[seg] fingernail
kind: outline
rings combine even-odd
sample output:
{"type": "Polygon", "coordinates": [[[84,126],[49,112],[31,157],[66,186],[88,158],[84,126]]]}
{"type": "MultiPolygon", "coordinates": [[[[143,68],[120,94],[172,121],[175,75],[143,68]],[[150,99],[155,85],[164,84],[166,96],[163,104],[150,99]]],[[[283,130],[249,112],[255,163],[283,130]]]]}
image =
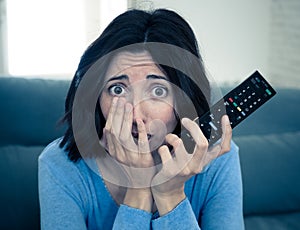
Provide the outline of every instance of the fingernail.
{"type": "Polygon", "coordinates": [[[130,112],[132,108],[131,104],[127,103],[126,103],[125,107],[125,111],[129,113],[130,112]]]}
{"type": "Polygon", "coordinates": [[[181,122],[183,125],[187,124],[188,119],[187,118],[183,118],[182,117],[181,122]]]}
{"type": "Polygon", "coordinates": [[[229,119],[228,115],[224,115],[224,122],[229,123],[230,122],[229,119]]]}
{"type": "Polygon", "coordinates": [[[120,107],[124,106],[125,102],[126,101],[122,98],[119,98],[118,103],[119,108],[120,107]]]}
{"type": "Polygon", "coordinates": [[[138,125],[139,126],[143,125],[143,121],[140,119],[136,119],[136,121],[138,125]]]}
{"type": "Polygon", "coordinates": [[[118,99],[118,97],[114,97],[112,101],[112,105],[115,105],[117,103],[118,99]]]}

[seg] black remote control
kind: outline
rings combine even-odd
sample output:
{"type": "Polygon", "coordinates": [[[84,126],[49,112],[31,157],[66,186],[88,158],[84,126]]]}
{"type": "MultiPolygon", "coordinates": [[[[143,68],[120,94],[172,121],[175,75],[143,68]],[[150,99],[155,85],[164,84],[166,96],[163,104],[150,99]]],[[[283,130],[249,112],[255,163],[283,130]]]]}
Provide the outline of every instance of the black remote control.
{"type": "MultiPolygon", "coordinates": [[[[222,136],[221,121],[222,116],[226,114],[228,115],[232,129],[245,119],[262,105],[276,94],[275,90],[271,86],[263,77],[257,70],[254,73],[239,85],[224,96],[224,97],[211,107],[209,111],[204,114],[199,118],[197,118],[193,121],[197,122],[205,136],[208,140],[210,146],[217,142],[222,136]]],[[[192,152],[195,144],[190,134],[184,129],[181,134],[182,139],[188,152],[192,152]]]]}

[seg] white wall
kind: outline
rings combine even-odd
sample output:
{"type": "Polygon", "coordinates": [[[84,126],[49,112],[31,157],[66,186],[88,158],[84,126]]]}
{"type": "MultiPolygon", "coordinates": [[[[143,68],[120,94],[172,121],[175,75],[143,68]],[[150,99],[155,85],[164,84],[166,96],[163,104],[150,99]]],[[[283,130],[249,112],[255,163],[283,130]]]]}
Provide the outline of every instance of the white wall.
{"type": "MultiPolygon", "coordinates": [[[[274,85],[300,87],[300,1],[296,0],[252,0],[250,1],[242,0],[134,0],[127,0],[129,7],[149,7],[159,8],[161,7],[173,9],[180,13],[183,17],[189,21],[197,36],[201,52],[207,69],[212,78],[223,84],[229,81],[239,82],[246,78],[252,72],[257,69],[274,85]]],[[[109,17],[100,10],[105,5],[119,4],[117,0],[112,1],[108,0],[87,0],[84,9],[85,14],[86,36],[88,43],[95,39],[103,28],[98,25],[104,24],[101,16],[107,18],[109,17]]],[[[6,29],[4,5],[6,0],[0,0],[0,73],[7,73],[7,37],[5,36],[6,29]]],[[[111,8],[104,13],[110,13],[110,16],[114,17],[115,10],[111,8]]]]}
{"type": "Polygon", "coordinates": [[[254,0],[250,1],[242,0],[225,0],[227,1],[213,0],[154,0],[154,8],[164,7],[176,10],[186,19],[187,19],[193,28],[197,36],[201,52],[209,73],[217,82],[235,81],[239,82],[246,77],[256,69],[260,70],[267,78],[269,74],[268,65],[269,36],[270,14],[270,0],[254,0]]]}
{"type": "Polygon", "coordinates": [[[7,29],[6,12],[6,1],[4,0],[0,0],[0,73],[7,73],[8,70],[7,65],[7,38],[6,33],[7,29]]]}
{"type": "Polygon", "coordinates": [[[300,88],[300,0],[278,0],[272,2],[271,12],[272,12],[271,18],[272,22],[270,28],[271,31],[270,36],[270,53],[269,51],[270,77],[271,75],[275,85],[281,85],[289,87],[295,87],[300,88]]]}

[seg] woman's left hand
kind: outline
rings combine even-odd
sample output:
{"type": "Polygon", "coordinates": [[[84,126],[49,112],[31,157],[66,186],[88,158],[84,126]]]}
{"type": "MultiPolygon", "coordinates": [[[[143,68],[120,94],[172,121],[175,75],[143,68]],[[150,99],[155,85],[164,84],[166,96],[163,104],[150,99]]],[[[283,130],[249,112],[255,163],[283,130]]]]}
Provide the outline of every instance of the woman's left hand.
{"type": "Polygon", "coordinates": [[[222,117],[222,130],[223,132],[221,142],[209,149],[208,141],[197,124],[191,120],[186,118],[182,119],[182,124],[191,134],[196,144],[193,154],[189,154],[186,150],[182,141],[179,137],[173,134],[168,134],[166,137],[166,142],[173,147],[173,151],[171,153],[166,145],[160,147],[158,151],[160,155],[162,163],[162,168],[155,176],[152,181],[151,186],[152,194],[160,214],[163,215],[174,209],[184,198],[185,200],[184,186],[185,182],[194,175],[200,173],[208,163],[217,157],[229,151],[230,151],[230,145],[232,134],[232,129],[227,115],[222,117]]]}

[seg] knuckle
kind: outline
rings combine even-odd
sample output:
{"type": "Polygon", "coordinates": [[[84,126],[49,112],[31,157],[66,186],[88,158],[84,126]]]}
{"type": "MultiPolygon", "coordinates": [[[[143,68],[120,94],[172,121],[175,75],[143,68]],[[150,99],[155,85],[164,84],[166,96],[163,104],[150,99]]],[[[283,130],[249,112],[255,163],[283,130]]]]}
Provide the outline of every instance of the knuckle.
{"type": "Polygon", "coordinates": [[[209,143],[207,139],[203,140],[198,144],[198,146],[199,148],[203,150],[207,150],[209,145],[209,143]]]}
{"type": "Polygon", "coordinates": [[[222,147],[222,152],[225,153],[230,151],[230,146],[227,145],[222,147]]]}
{"type": "Polygon", "coordinates": [[[127,142],[128,140],[128,135],[126,135],[123,133],[121,133],[119,137],[120,142],[123,144],[127,142]]]}
{"type": "Polygon", "coordinates": [[[226,129],[226,133],[231,135],[232,133],[232,127],[229,125],[227,125],[226,129]]]}
{"type": "Polygon", "coordinates": [[[111,127],[110,127],[106,125],[104,128],[104,133],[110,133],[111,131],[111,127]]]}
{"type": "Polygon", "coordinates": [[[138,143],[138,145],[142,147],[146,146],[146,141],[142,140],[139,140],[138,143]]]}
{"type": "Polygon", "coordinates": [[[183,145],[183,143],[182,139],[178,138],[175,139],[177,140],[174,140],[173,144],[175,148],[176,148],[183,145]]]}
{"type": "Polygon", "coordinates": [[[197,174],[201,173],[203,169],[204,168],[200,165],[202,164],[199,164],[198,167],[195,168],[194,173],[197,174]]]}
{"type": "Polygon", "coordinates": [[[183,145],[183,143],[182,139],[178,137],[178,136],[174,134],[170,134],[168,137],[168,141],[170,145],[171,144],[175,149],[182,145],[183,145]]]}
{"type": "Polygon", "coordinates": [[[158,152],[161,153],[161,154],[166,153],[169,151],[168,147],[166,145],[162,145],[164,146],[159,147],[158,152]]]}
{"type": "Polygon", "coordinates": [[[187,167],[185,167],[181,172],[181,176],[187,176],[191,175],[192,171],[193,170],[191,170],[187,167]]]}

